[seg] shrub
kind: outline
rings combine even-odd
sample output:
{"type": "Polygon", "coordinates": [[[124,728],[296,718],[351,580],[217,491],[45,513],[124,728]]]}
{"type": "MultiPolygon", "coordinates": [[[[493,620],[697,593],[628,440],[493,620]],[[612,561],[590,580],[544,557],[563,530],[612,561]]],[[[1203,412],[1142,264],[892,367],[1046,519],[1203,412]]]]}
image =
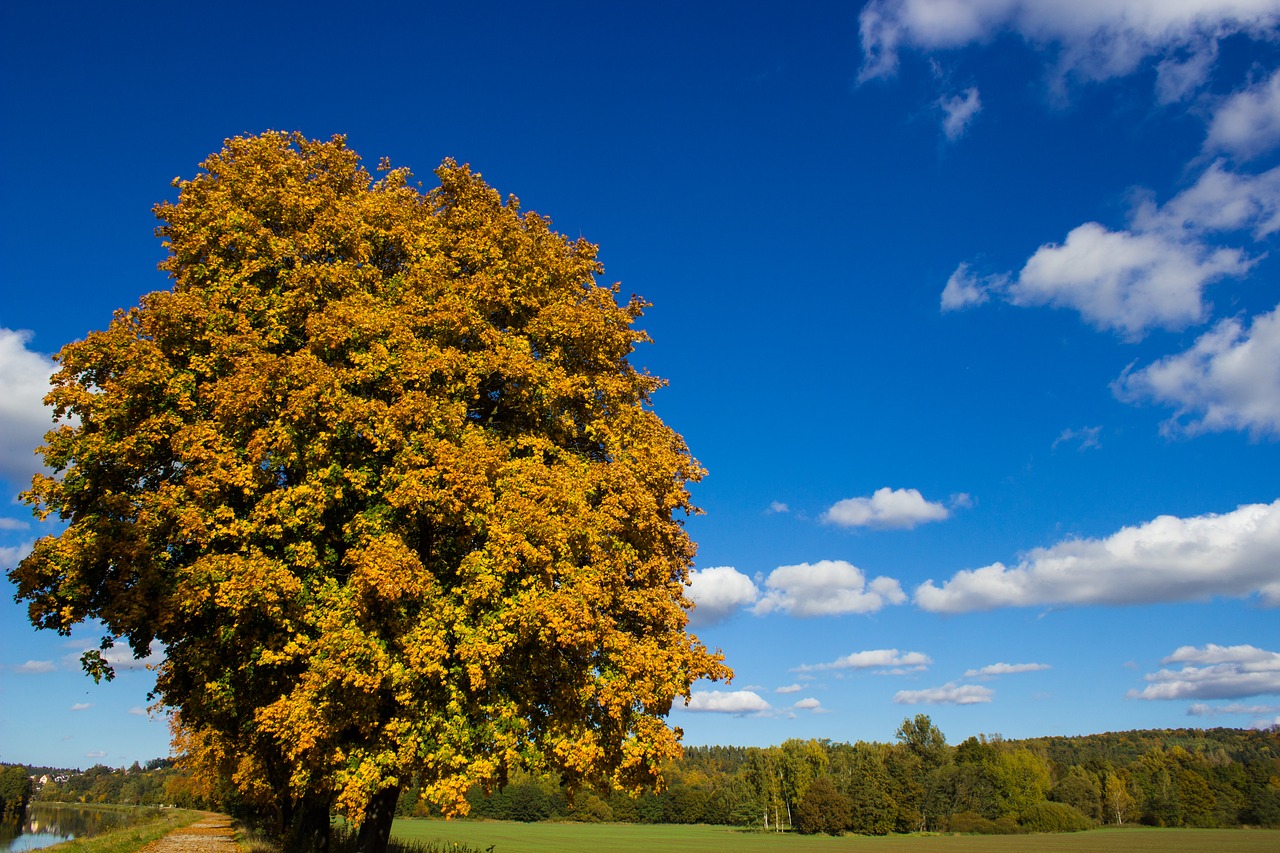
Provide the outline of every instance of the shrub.
{"type": "Polygon", "coordinates": [[[952,815],[948,821],[948,829],[952,832],[970,834],[995,835],[1016,834],[1022,831],[1013,817],[1008,815],[992,820],[972,811],[967,811],[952,815]]]}
{"type": "Polygon", "coordinates": [[[1072,832],[1092,828],[1093,822],[1079,810],[1064,803],[1043,801],[1034,804],[1023,811],[1018,818],[1018,823],[1024,830],[1032,832],[1072,832]]]}

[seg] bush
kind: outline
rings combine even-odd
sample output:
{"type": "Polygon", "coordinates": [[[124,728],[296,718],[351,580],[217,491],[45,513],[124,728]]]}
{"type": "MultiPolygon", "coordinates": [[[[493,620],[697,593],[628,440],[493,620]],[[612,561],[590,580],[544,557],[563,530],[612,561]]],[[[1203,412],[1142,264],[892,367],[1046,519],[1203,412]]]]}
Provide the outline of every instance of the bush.
{"type": "Polygon", "coordinates": [[[952,815],[947,823],[949,831],[957,833],[991,835],[1019,834],[1022,830],[1012,816],[1006,815],[994,820],[989,819],[973,811],[967,811],[952,815]]]}
{"type": "Polygon", "coordinates": [[[1028,832],[1069,832],[1085,830],[1093,827],[1093,822],[1079,810],[1064,803],[1044,801],[1032,805],[1021,813],[1018,820],[1019,825],[1028,832]]]}

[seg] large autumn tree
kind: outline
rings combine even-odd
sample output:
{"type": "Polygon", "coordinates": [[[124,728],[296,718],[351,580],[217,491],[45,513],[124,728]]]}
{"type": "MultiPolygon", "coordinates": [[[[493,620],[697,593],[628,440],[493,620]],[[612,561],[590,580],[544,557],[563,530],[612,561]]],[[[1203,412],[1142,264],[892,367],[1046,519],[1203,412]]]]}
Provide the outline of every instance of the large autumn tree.
{"type": "MultiPolygon", "coordinates": [[[[42,451],[53,476],[38,476],[25,496],[39,514],[63,518],[63,532],[41,539],[11,575],[35,625],[65,633],[87,619],[104,625],[103,650],[121,641],[138,657],[163,644],[155,694],[177,713],[178,744],[251,800],[270,801],[294,847],[323,845],[331,807],[363,827],[365,849],[383,847],[397,793],[412,779],[445,811],[463,811],[468,787],[499,785],[510,768],[555,769],[570,783],[601,782],[632,788],[654,783],[660,763],[678,753],[680,731],[665,724],[672,703],[698,679],[730,676],[721,658],[687,632],[685,585],[694,550],[680,520],[693,509],[686,486],[703,473],[683,442],[648,405],[661,380],[635,369],[627,358],[646,335],[634,325],[645,304],[598,283],[597,247],[565,238],[451,160],[436,170],[440,186],[420,192],[407,171],[382,165],[375,181],[340,137],[325,142],[269,132],[228,141],[194,179],[177,181],[178,201],[157,206],[173,288],[149,294],[101,330],[63,348],[48,400],[60,420],[42,451]]],[[[106,656],[91,652],[84,661],[94,676],[111,675],[106,656]]]]}

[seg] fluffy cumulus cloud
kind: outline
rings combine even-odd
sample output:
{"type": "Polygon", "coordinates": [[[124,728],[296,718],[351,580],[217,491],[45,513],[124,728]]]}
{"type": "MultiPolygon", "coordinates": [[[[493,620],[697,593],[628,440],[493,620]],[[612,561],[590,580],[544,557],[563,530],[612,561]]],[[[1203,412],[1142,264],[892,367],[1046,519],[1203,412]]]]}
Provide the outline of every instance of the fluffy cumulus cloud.
{"type": "Polygon", "coordinates": [[[919,671],[925,669],[933,662],[928,655],[913,651],[903,652],[896,649],[879,649],[854,652],[827,663],[800,665],[795,671],[802,672],[851,669],[858,670],[888,670],[896,672],[919,671]]]}
{"type": "Polygon", "coordinates": [[[12,487],[27,488],[32,475],[41,467],[33,450],[43,442],[43,436],[52,426],[49,410],[41,402],[49,389],[49,379],[56,365],[45,356],[28,349],[32,333],[0,328],[0,478],[12,487]]]}
{"type": "Polygon", "coordinates": [[[965,678],[985,678],[1002,675],[1041,671],[1051,669],[1050,665],[1041,663],[1027,663],[1011,664],[1002,662],[966,671],[965,678]]]}
{"type": "Polygon", "coordinates": [[[817,698],[808,697],[800,700],[793,704],[793,708],[801,710],[807,710],[816,711],[821,710],[821,703],[817,698]]]}
{"type": "Polygon", "coordinates": [[[1221,39],[1236,34],[1264,35],[1280,25],[1280,9],[1266,0],[1199,0],[1185,3],[1168,0],[1092,0],[1069,3],[1052,0],[871,0],[858,17],[864,60],[860,75],[863,80],[894,74],[902,51],[909,49],[931,51],[951,49],[989,40],[1001,32],[1014,32],[1032,44],[1054,48],[1057,78],[1071,75],[1083,80],[1099,80],[1130,74],[1151,58],[1159,58],[1157,91],[1162,100],[1181,98],[1196,90],[1206,79],[1221,39]]]}
{"type": "Polygon", "coordinates": [[[930,579],[916,589],[915,601],[922,609],[938,612],[968,612],[1008,606],[1071,605],[1125,605],[1204,600],[1217,596],[1244,597],[1257,593],[1268,606],[1280,605],[1280,502],[1246,505],[1224,514],[1208,514],[1186,518],[1163,516],[1100,539],[1075,539],[1032,551],[1018,565],[1010,567],[997,563],[979,569],[960,571],[939,587],[930,579]]]}
{"type": "Polygon", "coordinates": [[[942,129],[947,139],[953,141],[961,137],[982,108],[979,92],[976,87],[969,87],[963,93],[951,96],[943,96],[936,102],[943,115],[942,129]]]}
{"type": "Polygon", "coordinates": [[[1175,411],[1164,427],[1166,432],[1199,433],[1228,430],[1245,430],[1257,436],[1280,436],[1280,305],[1275,310],[1254,318],[1247,328],[1238,318],[1224,319],[1197,340],[1189,350],[1166,357],[1136,371],[1127,372],[1112,385],[1117,397],[1127,402],[1148,402],[1172,407],[1175,411]]]}
{"type": "Polygon", "coordinates": [[[765,713],[772,710],[768,702],[751,690],[739,691],[694,691],[684,709],[689,711],[741,715],[746,714],[765,713]]]}
{"type": "Polygon", "coordinates": [[[892,700],[898,704],[950,704],[965,705],[991,702],[995,692],[989,688],[979,685],[963,685],[952,682],[936,687],[919,690],[905,690],[896,692],[892,700]]]}
{"type": "Polygon", "coordinates": [[[1051,306],[1075,310],[1094,327],[1116,331],[1132,340],[1155,328],[1178,329],[1205,321],[1210,313],[1203,294],[1209,285],[1224,278],[1246,276],[1258,259],[1239,247],[1216,245],[1226,236],[1260,240],[1280,230],[1280,167],[1257,175],[1233,171],[1217,160],[1205,169],[1194,184],[1162,205],[1147,197],[1135,205],[1128,227],[1115,231],[1093,221],[1070,230],[1064,242],[1044,244],[1035,251],[1017,275],[978,275],[965,263],[960,264],[945,285],[941,299],[942,311],[954,311],[981,304],[996,295],[1018,306],[1051,306]]]}
{"type": "Polygon", "coordinates": [[[917,489],[893,489],[885,487],[877,490],[869,497],[858,497],[841,500],[828,509],[822,516],[823,521],[845,527],[900,528],[909,529],[926,522],[943,520],[949,517],[950,512],[943,504],[927,501],[917,489]]]}
{"type": "Polygon", "coordinates": [[[687,596],[696,604],[690,616],[690,623],[696,627],[713,624],[723,620],[743,607],[754,604],[759,596],[759,590],[750,578],[733,568],[725,566],[697,570],[690,573],[690,588],[687,596]]]}
{"type": "Polygon", "coordinates": [[[1237,248],[1213,248],[1196,241],[1184,241],[1161,232],[1113,231],[1091,221],[1071,230],[1063,244],[1044,244],[1030,257],[1008,291],[1009,301],[1016,305],[1062,307],[1077,310],[1086,321],[1099,328],[1115,330],[1135,339],[1151,328],[1179,329],[1203,321],[1207,313],[1202,294],[1207,285],[1226,276],[1243,276],[1254,262],[1237,248]]]}
{"type": "Polygon", "coordinates": [[[1206,150],[1227,152],[1241,159],[1250,159],[1268,151],[1280,143],[1280,70],[1265,80],[1250,86],[1224,99],[1214,111],[1208,127],[1205,144],[1206,150]]]}
{"type": "Polygon", "coordinates": [[[824,560],[814,564],[805,563],[780,567],[771,572],[765,582],[765,593],[754,606],[753,613],[763,614],[779,611],[795,616],[806,617],[876,612],[887,605],[901,604],[907,600],[897,579],[880,576],[868,583],[863,572],[849,562],[824,560]]]}
{"type": "Polygon", "coordinates": [[[1163,669],[1145,676],[1148,685],[1140,691],[1130,691],[1130,698],[1154,700],[1209,699],[1233,699],[1263,695],[1280,695],[1280,654],[1249,645],[1227,646],[1210,644],[1203,647],[1183,646],[1163,660],[1162,664],[1183,664],[1179,669],[1163,669]]]}
{"type": "Polygon", "coordinates": [[[800,692],[803,688],[802,684],[794,683],[792,684],[783,686],[776,688],[774,692],[780,694],[791,694],[800,692]]]}

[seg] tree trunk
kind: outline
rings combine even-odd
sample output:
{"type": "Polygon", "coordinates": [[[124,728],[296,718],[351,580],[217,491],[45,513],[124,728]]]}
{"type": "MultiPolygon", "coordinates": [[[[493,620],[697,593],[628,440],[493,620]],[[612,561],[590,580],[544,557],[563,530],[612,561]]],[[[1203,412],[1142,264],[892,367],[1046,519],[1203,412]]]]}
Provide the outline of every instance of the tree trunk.
{"type": "Polygon", "coordinates": [[[365,819],[359,828],[356,849],[357,853],[385,853],[388,843],[401,787],[396,785],[379,791],[372,799],[366,811],[365,819]]]}
{"type": "Polygon", "coordinates": [[[285,831],[282,846],[285,853],[327,853],[330,845],[330,802],[328,798],[313,794],[308,794],[297,802],[285,831]]]}

